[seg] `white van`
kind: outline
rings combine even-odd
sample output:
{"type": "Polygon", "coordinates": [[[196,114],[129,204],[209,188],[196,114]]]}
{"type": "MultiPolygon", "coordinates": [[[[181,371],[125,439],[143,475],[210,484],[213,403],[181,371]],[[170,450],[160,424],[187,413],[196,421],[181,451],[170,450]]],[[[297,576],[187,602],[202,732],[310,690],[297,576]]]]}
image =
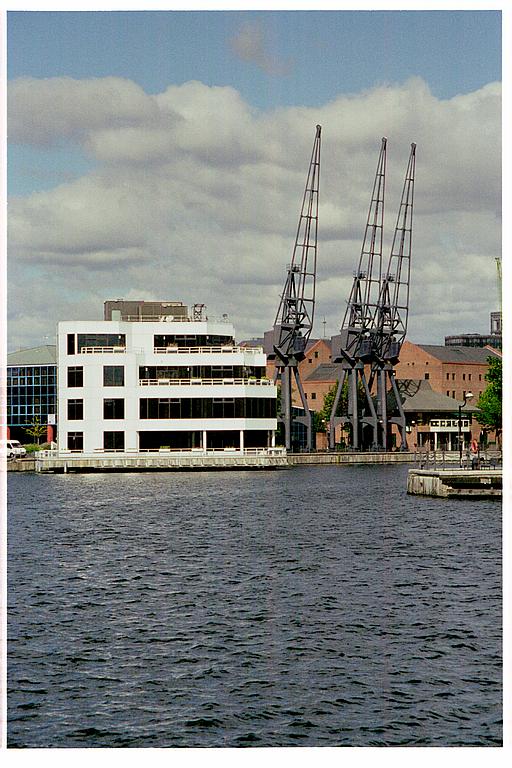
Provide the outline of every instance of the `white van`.
{"type": "Polygon", "coordinates": [[[22,446],[18,440],[6,440],[6,450],[7,458],[22,457],[26,455],[26,449],[22,446]]]}

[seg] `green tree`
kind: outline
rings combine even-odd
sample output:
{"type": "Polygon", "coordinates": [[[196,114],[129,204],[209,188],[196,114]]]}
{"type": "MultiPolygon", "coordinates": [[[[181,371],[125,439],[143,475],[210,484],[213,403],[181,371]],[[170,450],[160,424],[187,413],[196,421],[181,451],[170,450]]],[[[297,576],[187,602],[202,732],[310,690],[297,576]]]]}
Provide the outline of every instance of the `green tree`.
{"type": "Polygon", "coordinates": [[[36,440],[38,445],[40,444],[40,439],[46,432],[47,428],[45,424],[41,424],[39,416],[34,416],[34,423],[24,428],[25,432],[36,440]]]}
{"type": "Polygon", "coordinates": [[[485,429],[494,430],[498,439],[502,429],[502,359],[493,356],[488,358],[489,367],[484,379],[489,383],[479,398],[477,404],[479,411],[476,415],[476,419],[485,429]]]}
{"type": "MultiPolygon", "coordinates": [[[[338,381],[336,381],[324,396],[323,404],[321,409],[314,413],[314,420],[315,430],[319,432],[326,432],[326,425],[330,422],[331,413],[338,385],[338,381]]],[[[342,390],[336,413],[337,416],[340,416],[346,408],[348,397],[348,381],[345,379],[342,390]]]]}

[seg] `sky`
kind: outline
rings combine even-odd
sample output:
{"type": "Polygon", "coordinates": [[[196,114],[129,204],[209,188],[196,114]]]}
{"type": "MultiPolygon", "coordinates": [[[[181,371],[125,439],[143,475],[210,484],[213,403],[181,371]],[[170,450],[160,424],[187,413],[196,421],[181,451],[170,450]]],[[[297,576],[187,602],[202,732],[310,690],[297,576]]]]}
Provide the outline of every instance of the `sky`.
{"type": "Polygon", "coordinates": [[[238,340],[261,336],[273,324],[293,247],[316,125],[322,124],[317,291],[314,336],[329,336],[339,330],[360,253],[381,138],[388,138],[384,255],[389,253],[411,141],[417,144],[415,202],[408,339],[420,343],[444,343],[445,334],[489,332],[489,313],[499,307],[495,258],[501,255],[501,14],[498,10],[418,11],[240,11],[12,12],[7,15],[8,179],[8,351],[54,341],[57,320],[102,319],[102,303],[108,299],[180,300],[187,304],[206,303],[209,317],[230,315],[238,340]]]}

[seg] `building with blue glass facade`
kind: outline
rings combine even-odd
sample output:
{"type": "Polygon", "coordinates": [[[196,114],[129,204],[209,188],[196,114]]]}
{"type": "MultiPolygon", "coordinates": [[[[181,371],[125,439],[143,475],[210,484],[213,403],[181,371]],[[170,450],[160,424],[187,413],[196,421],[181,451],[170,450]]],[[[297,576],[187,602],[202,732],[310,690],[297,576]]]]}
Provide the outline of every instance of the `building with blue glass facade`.
{"type": "Polygon", "coordinates": [[[25,430],[38,419],[39,423],[48,427],[47,434],[42,436],[41,442],[56,438],[57,390],[56,345],[44,345],[38,347],[16,351],[7,355],[7,416],[8,436],[26,443],[35,441],[25,430]]]}

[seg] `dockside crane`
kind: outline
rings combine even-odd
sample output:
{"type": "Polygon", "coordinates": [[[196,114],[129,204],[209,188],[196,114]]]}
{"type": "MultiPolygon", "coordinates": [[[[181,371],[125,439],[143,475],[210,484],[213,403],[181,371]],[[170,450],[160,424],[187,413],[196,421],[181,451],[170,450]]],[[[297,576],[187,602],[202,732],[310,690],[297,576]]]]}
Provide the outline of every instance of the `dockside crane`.
{"type": "Polygon", "coordinates": [[[336,425],[351,423],[351,448],[359,448],[363,423],[372,426],[374,448],[377,444],[377,416],[365,373],[364,364],[371,361],[373,354],[373,332],[381,286],[383,229],[387,139],[383,136],[378,160],[361,252],[346,309],[339,334],[331,338],[332,362],[339,365],[337,387],[330,416],[329,447],[334,450],[336,425]],[[344,381],[348,382],[347,416],[336,416],[343,387],[344,381]],[[358,397],[358,383],[363,385],[365,405],[360,419],[358,397]]]}
{"type": "Polygon", "coordinates": [[[394,376],[394,366],[398,363],[400,351],[406,334],[409,308],[409,294],[412,245],[412,231],[416,154],[416,144],[412,143],[403,187],[400,205],[387,269],[382,276],[380,291],[372,336],[372,363],[370,381],[370,389],[375,381],[377,385],[377,413],[379,428],[379,447],[387,451],[389,425],[393,423],[398,425],[401,436],[401,450],[407,449],[405,416],[394,376]],[[387,405],[387,384],[389,380],[399,414],[389,419],[387,405]]]}
{"type": "Polygon", "coordinates": [[[272,330],[265,333],[265,349],[268,359],[275,362],[274,382],[281,380],[281,410],[277,419],[284,424],[286,450],[292,450],[292,421],[306,424],[307,446],[310,451],[313,445],[312,418],[303,389],[298,366],[303,359],[313,326],[315,300],[318,226],[318,210],[321,134],[321,125],[317,126],[291,263],[287,267],[287,276],[272,330]],[[292,380],[295,379],[305,416],[292,417],[292,380]]]}

